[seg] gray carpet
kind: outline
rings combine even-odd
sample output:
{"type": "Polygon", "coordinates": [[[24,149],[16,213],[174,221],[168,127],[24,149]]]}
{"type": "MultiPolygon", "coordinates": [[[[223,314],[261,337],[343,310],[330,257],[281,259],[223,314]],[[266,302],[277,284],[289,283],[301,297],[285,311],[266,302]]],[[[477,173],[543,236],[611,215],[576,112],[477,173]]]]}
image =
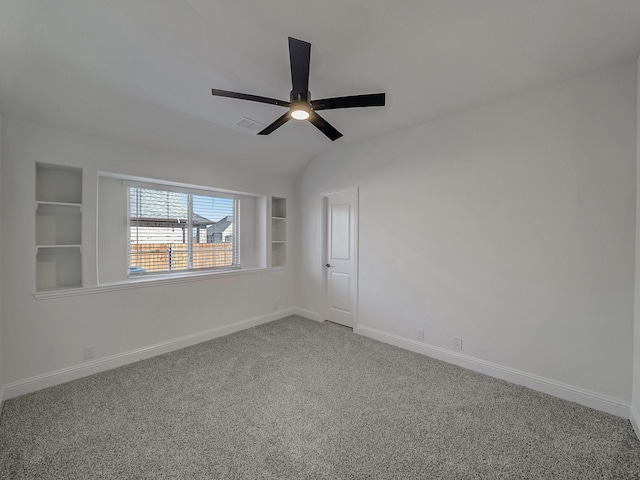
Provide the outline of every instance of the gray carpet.
{"type": "Polygon", "coordinates": [[[628,421],[356,335],[342,326],[290,317],[215,340],[7,401],[0,420],[0,479],[489,479],[640,479],[640,445],[628,421]]]}

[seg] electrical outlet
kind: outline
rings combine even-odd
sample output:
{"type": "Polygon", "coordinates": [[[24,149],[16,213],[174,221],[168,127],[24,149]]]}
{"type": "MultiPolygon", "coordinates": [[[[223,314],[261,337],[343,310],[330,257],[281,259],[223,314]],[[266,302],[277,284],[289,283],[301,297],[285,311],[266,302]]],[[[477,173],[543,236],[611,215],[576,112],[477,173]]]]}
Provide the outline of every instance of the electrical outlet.
{"type": "Polygon", "coordinates": [[[461,350],[462,350],[462,338],[456,337],[454,337],[454,349],[461,350]]]}
{"type": "Polygon", "coordinates": [[[95,357],[95,345],[88,345],[84,347],[84,358],[86,359],[90,359],[95,357]]]}
{"type": "Polygon", "coordinates": [[[424,329],[422,328],[418,328],[417,330],[416,337],[417,339],[422,340],[424,339],[424,329]]]}

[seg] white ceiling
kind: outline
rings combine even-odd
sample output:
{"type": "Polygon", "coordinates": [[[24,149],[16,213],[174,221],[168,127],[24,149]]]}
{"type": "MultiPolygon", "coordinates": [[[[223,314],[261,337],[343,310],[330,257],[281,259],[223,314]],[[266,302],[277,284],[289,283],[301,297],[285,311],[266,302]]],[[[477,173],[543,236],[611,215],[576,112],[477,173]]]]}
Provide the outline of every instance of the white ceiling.
{"type": "Polygon", "coordinates": [[[640,0],[117,0],[0,0],[0,111],[3,115],[116,139],[185,156],[196,157],[290,177],[299,174],[311,158],[323,152],[490,102],[590,71],[637,58],[640,53],[640,0]],[[281,107],[210,96],[211,87],[288,100],[291,87],[287,41],[289,35],[312,43],[310,89],[313,98],[380,92],[387,93],[387,107],[325,111],[322,115],[345,135],[333,143],[307,122],[290,122],[269,136],[254,136],[233,126],[244,116],[268,125],[285,111],[281,107]]]}

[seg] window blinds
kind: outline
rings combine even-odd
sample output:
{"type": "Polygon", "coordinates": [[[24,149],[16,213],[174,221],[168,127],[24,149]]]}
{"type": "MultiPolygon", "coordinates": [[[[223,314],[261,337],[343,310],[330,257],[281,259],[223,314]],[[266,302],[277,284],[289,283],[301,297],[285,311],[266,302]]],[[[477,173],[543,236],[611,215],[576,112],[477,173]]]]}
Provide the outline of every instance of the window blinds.
{"type": "Polygon", "coordinates": [[[176,272],[196,269],[225,268],[239,266],[239,231],[238,224],[239,200],[225,196],[216,196],[214,192],[210,194],[196,194],[186,191],[131,186],[129,190],[129,274],[134,275],[158,272],[176,272]]]}

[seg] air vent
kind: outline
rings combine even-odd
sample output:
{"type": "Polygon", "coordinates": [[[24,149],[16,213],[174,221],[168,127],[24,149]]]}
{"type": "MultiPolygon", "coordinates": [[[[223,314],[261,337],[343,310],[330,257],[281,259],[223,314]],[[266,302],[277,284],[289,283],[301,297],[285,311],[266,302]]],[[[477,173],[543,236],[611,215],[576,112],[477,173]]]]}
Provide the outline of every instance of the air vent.
{"type": "Polygon", "coordinates": [[[265,125],[261,123],[243,116],[238,122],[236,122],[235,126],[241,129],[252,133],[256,133],[264,129],[265,125]]]}

